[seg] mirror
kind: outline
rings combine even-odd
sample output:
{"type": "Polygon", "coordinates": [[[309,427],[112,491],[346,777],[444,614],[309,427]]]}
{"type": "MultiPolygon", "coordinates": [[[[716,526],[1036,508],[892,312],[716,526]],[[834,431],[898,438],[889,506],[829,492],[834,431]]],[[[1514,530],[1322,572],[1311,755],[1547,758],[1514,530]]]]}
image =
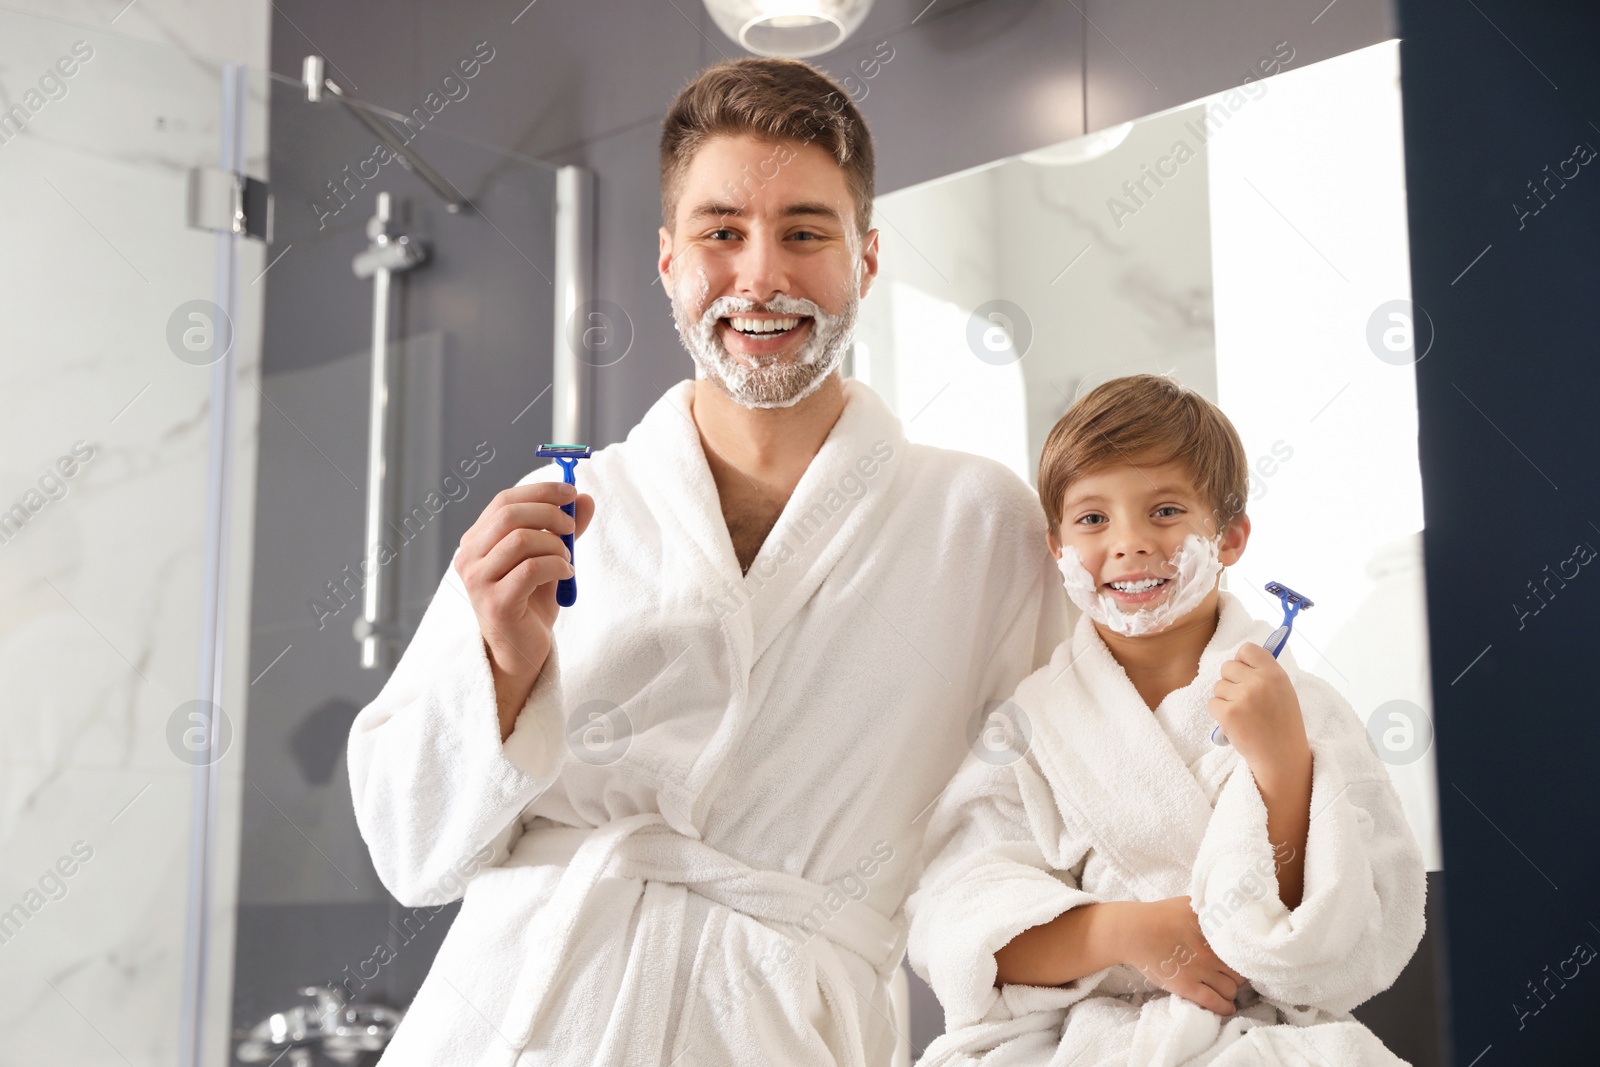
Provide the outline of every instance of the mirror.
{"type": "Polygon", "coordinates": [[[1282,612],[1263,584],[1282,580],[1316,601],[1295,628],[1296,660],[1334,685],[1354,706],[1394,780],[1430,871],[1441,869],[1420,534],[1423,524],[1413,363],[1428,354],[1432,326],[1411,321],[1397,41],[1389,41],[1117,127],[882,196],[875,211],[882,251],[874,298],[863,302],[851,372],[885,397],[914,441],[987,455],[1033,484],[1043,437],[1076,397],[1111,377],[1142,372],[1168,374],[1218,403],[1238,428],[1252,465],[1248,510],[1255,528],[1247,553],[1224,580],[1257,617],[1277,623],[1282,612]]]}

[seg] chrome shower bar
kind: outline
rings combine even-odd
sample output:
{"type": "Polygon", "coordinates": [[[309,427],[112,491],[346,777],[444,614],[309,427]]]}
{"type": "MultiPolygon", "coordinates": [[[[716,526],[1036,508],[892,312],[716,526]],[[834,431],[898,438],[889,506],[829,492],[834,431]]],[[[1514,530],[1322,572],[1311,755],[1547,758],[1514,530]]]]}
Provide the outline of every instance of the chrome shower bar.
{"type": "Polygon", "coordinates": [[[383,556],[385,526],[392,509],[393,443],[397,429],[399,370],[390,342],[392,275],[410,270],[425,260],[428,252],[422,243],[404,235],[391,233],[392,205],[390,193],[379,192],[375,211],[367,226],[370,246],[353,258],[352,267],[357,277],[373,279],[372,349],[369,413],[369,436],[365,539],[365,559],[362,614],[354,623],[354,635],[361,643],[360,666],[367,669],[385,669],[390,665],[394,639],[393,599],[383,556]]]}
{"type": "Polygon", "coordinates": [[[388,126],[373,116],[364,105],[348,97],[338,85],[325,75],[325,60],[317,54],[304,57],[302,79],[309,102],[318,103],[328,98],[325,92],[344,107],[346,111],[365,126],[392,151],[397,161],[423,181],[445,202],[447,210],[454,214],[470,203],[454,186],[412,149],[388,126]]]}
{"type": "Polygon", "coordinates": [[[552,442],[579,442],[589,440],[591,428],[587,419],[592,364],[585,358],[583,338],[590,319],[597,314],[592,297],[595,184],[595,173],[581,167],[568,165],[557,169],[555,191],[554,333],[552,355],[552,442]]]}

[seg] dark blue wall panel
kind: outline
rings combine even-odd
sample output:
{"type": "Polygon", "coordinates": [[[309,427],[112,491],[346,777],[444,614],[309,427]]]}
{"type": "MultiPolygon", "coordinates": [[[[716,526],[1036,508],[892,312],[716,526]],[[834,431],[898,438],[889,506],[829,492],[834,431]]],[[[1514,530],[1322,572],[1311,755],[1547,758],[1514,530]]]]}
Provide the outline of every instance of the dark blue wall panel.
{"type": "Polygon", "coordinates": [[[1595,237],[1600,231],[1600,162],[1580,162],[1600,146],[1600,72],[1593,50],[1600,37],[1600,8],[1592,3],[1400,0],[1402,77],[1414,298],[1434,328],[1433,349],[1417,364],[1429,606],[1443,839],[1449,885],[1445,903],[1454,1062],[1464,1065],[1596,1063],[1600,1055],[1600,855],[1595,848],[1594,766],[1600,740],[1592,671],[1599,628],[1592,608],[1600,580],[1592,546],[1600,548],[1600,477],[1595,409],[1600,370],[1594,356],[1600,325],[1595,237]]]}

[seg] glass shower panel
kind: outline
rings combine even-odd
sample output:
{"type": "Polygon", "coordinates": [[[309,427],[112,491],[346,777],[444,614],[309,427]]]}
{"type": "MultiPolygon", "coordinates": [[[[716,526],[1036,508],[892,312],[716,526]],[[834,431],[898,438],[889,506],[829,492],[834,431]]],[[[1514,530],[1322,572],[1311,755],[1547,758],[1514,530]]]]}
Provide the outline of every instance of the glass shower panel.
{"type": "Polygon", "coordinates": [[[197,779],[225,753],[223,732],[202,700],[214,697],[216,525],[213,486],[213,390],[238,361],[227,316],[229,241],[185,226],[189,170],[217,166],[223,138],[220,72],[179,51],[0,9],[0,386],[0,975],[0,1062],[151,1067],[186,1062],[187,1026],[202,975],[191,963],[191,877],[197,779]]]}
{"type": "Polygon", "coordinates": [[[266,257],[260,448],[251,603],[250,716],[247,736],[232,1025],[238,1041],[270,1014],[314,1001],[301,991],[315,986],[355,1003],[409,1004],[456,909],[403,909],[389,897],[373,869],[354,819],[345,762],[345,740],[356,712],[375,696],[435,591],[461,535],[494,494],[539,465],[533,450],[550,435],[555,167],[450,136],[441,129],[478,103],[463,72],[452,99],[427,99],[404,111],[360,106],[364,121],[330,90],[312,102],[302,82],[259,75],[251,90],[269,95],[274,229],[266,257]],[[374,281],[356,272],[353,262],[369,249],[379,193],[390,197],[389,238],[407,237],[423,258],[393,276],[386,328],[394,371],[387,459],[389,509],[378,524],[386,563],[366,569],[369,411],[374,323],[374,281]],[[392,597],[391,654],[379,669],[364,668],[353,628],[362,615],[365,588],[376,579],[392,597]],[[437,171],[438,190],[399,160],[371,124],[387,131],[399,150],[437,171]]]}

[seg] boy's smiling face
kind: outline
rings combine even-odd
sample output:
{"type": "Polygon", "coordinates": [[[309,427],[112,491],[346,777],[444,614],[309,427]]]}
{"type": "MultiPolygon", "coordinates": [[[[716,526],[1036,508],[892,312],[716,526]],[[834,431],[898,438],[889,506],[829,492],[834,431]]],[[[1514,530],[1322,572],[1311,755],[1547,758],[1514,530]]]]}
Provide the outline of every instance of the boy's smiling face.
{"type": "MultiPolygon", "coordinates": [[[[1194,477],[1185,464],[1176,461],[1153,465],[1128,463],[1111,466],[1073,480],[1064,495],[1058,535],[1049,535],[1051,553],[1059,559],[1064,545],[1073,546],[1100,592],[1108,597],[1128,614],[1161,604],[1169,595],[1175,570],[1169,563],[1189,534],[1216,538],[1220,519],[1213,505],[1196,486],[1194,477]]],[[[1241,513],[1221,533],[1218,556],[1224,566],[1233,564],[1242,556],[1250,527],[1248,517],[1241,513]]]]}

